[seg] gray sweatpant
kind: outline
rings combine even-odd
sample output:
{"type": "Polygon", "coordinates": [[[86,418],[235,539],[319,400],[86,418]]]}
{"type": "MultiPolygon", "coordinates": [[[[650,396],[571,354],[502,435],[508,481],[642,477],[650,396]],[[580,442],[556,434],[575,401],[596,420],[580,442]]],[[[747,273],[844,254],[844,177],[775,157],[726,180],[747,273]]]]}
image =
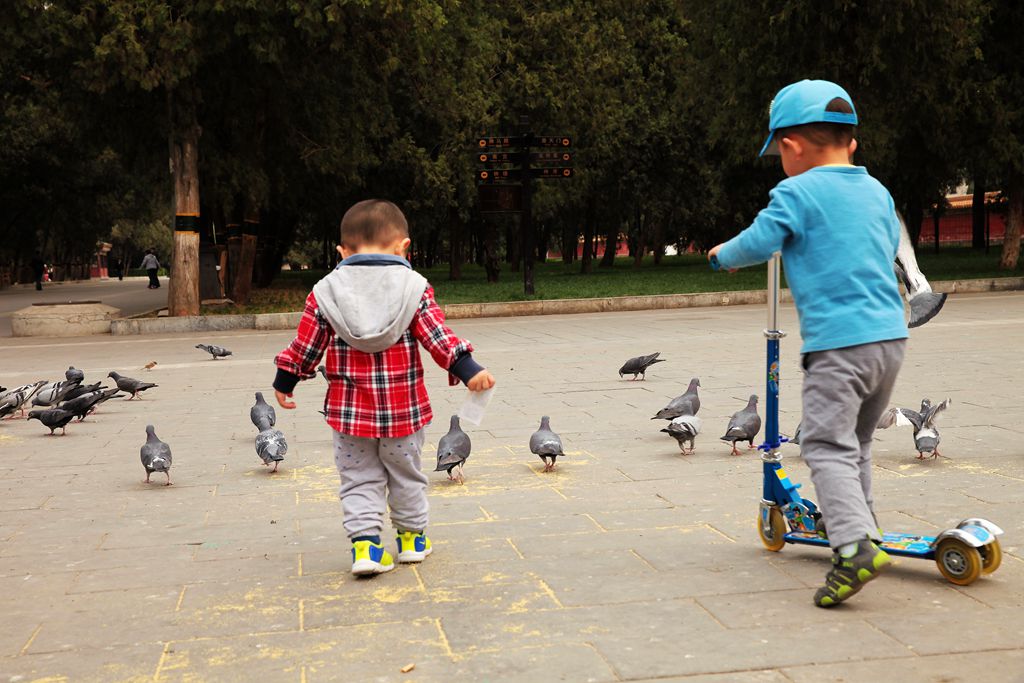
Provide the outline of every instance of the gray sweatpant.
{"type": "Polygon", "coordinates": [[[830,544],[833,549],[866,537],[879,540],[873,509],[871,459],[871,444],[878,420],[887,407],[904,356],[906,340],[900,339],[805,354],[802,359],[805,375],[802,394],[801,454],[810,468],[819,506],[823,515],[830,544]]]}
{"type": "Polygon", "coordinates": [[[426,431],[422,429],[408,436],[396,438],[365,438],[334,432],[334,457],[341,481],[339,493],[344,519],[344,528],[350,538],[367,535],[378,535],[382,532],[385,510],[389,506],[393,527],[406,531],[422,531],[427,527],[429,506],[426,493],[428,478],[421,470],[421,454],[426,431]]]}

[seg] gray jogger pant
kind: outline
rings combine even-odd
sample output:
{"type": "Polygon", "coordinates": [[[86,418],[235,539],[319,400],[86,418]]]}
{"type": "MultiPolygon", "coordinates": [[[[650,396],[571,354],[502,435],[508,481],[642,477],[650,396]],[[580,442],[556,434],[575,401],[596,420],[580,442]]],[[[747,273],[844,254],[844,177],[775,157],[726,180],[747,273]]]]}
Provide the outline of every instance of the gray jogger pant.
{"type": "Polygon", "coordinates": [[[341,481],[339,493],[344,519],[344,528],[350,538],[367,535],[379,535],[382,530],[385,511],[389,506],[393,527],[407,531],[423,531],[428,523],[427,477],[421,470],[421,454],[426,431],[422,429],[410,435],[397,438],[365,438],[334,432],[334,457],[341,481]]]}
{"type": "Polygon", "coordinates": [[[871,477],[871,444],[878,420],[887,407],[904,355],[906,340],[900,339],[804,354],[802,361],[805,374],[802,396],[801,454],[810,468],[819,506],[823,515],[831,548],[835,548],[868,537],[880,541],[874,516],[871,477]]]}

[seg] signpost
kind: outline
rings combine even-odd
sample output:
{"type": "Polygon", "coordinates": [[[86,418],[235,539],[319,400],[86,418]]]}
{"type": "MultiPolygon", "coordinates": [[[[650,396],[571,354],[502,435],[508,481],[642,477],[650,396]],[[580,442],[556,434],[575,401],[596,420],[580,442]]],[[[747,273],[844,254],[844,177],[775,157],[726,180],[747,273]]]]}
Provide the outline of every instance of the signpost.
{"type": "Polygon", "coordinates": [[[518,213],[520,217],[521,247],[523,262],[524,292],[529,296],[535,293],[533,271],[536,250],[534,229],[532,223],[532,180],[537,179],[570,179],[575,172],[570,164],[573,160],[571,136],[538,136],[529,131],[528,119],[522,118],[517,135],[497,136],[483,136],[477,139],[477,162],[484,166],[476,174],[482,213],[518,213]]]}

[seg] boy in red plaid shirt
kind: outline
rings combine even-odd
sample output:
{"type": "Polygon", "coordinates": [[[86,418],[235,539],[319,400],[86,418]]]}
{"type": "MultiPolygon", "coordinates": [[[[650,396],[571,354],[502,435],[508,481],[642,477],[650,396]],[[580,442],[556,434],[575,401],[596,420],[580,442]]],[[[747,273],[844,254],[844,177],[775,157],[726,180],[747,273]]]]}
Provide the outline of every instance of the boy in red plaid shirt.
{"type": "Polygon", "coordinates": [[[450,386],[463,381],[471,391],[483,391],[495,385],[494,377],[471,357],[472,344],[456,337],[446,324],[428,281],[413,271],[404,256],[410,244],[406,219],[398,207],[384,200],[365,200],[348,209],[341,223],[341,265],[315,285],[307,300],[296,338],[275,359],[278,370],[273,386],[278,403],[287,410],[296,407],[290,399],[298,380],[314,378],[319,361],[326,351],[326,375],[329,385],[325,403],[326,420],[334,432],[335,461],[341,480],[340,496],[346,531],[352,541],[353,575],[372,575],[393,570],[394,562],[380,540],[386,506],[397,533],[398,563],[420,563],[432,550],[424,531],[428,520],[427,479],[420,466],[426,426],[432,418],[417,342],[428,351],[437,364],[449,371],[450,386]]]}

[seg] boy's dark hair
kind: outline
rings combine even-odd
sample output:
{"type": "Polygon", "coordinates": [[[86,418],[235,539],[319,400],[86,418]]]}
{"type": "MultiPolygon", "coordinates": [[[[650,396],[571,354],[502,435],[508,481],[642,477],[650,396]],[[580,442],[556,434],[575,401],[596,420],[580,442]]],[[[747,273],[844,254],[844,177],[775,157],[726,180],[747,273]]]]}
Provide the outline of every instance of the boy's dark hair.
{"type": "MultiPolygon", "coordinates": [[[[797,134],[805,138],[813,144],[820,146],[831,146],[844,147],[848,146],[855,136],[855,126],[851,124],[845,124],[825,122],[818,122],[778,129],[773,136],[778,141],[790,134],[797,134]]],[[[851,105],[844,99],[839,96],[831,100],[826,107],[826,112],[853,113],[851,105]]]]}
{"type": "Polygon", "coordinates": [[[408,223],[402,211],[392,202],[378,199],[371,199],[357,202],[345,214],[341,222],[341,244],[350,249],[356,249],[366,244],[384,246],[409,236],[408,223]]]}

